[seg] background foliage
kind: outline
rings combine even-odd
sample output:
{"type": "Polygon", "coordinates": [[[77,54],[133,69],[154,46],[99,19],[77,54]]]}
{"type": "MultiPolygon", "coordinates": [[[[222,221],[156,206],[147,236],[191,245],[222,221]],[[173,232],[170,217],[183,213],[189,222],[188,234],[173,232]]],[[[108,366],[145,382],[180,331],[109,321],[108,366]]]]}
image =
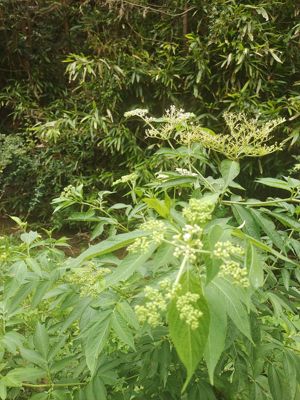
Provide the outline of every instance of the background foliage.
{"type": "MultiPolygon", "coordinates": [[[[1,123],[0,178],[3,209],[48,216],[50,199],[68,184],[83,181],[90,190],[101,188],[119,175],[120,169],[130,171],[143,163],[151,171],[151,166],[144,158],[152,153],[151,146],[146,144],[140,124],[124,119],[124,111],[138,107],[148,108],[159,116],[172,103],[196,114],[201,124],[221,132],[225,129],[221,116],[224,110],[246,111],[263,119],[278,116],[286,117],[289,122],[281,131],[279,140],[289,136],[294,143],[298,141],[300,104],[299,87],[299,7],[295,1],[239,1],[233,0],[195,1],[191,0],[155,1],[83,1],[61,0],[25,1],[1,0],[0,5],[1,29],[0,33],[1,75],[0,87],[1,123]]],[[[260,166],[274,175],[293,160],[292,155],[298,152],[294,146],[289,157],[265,158],[260,166]]],[[[255,176],[260,172],[254,164],[248,166],[255,176]]],[[[141,177],[147,173],[142,168],[141,177]]]]}

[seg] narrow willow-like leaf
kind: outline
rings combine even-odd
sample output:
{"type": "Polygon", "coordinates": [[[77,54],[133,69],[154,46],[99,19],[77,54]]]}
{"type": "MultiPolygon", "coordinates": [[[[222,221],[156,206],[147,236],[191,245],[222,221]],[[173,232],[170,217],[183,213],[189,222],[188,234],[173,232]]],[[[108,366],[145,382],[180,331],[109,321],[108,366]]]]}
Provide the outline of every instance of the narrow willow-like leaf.
{"type": "Polygon", "coordinates": [[[221,174],[224,181],[224,189],[226,189],[233,181],[239,174],[240,170],[240,167],[238,162],[225,159],[221,162],[220,169],[221,174]]]}
{"type": "Polygon", "coordinates": [[[48,355],[49,347],[49,338],[48,333],[44,325],[38,323],[36,327],[36,329],[33,340],[36,349],[43,357],[46,361],[48,355]]]}
{"type": "Polygon", "coordinates": [[[234,230],[232,233],[233,235],[242,239],[246,239],[257,247],[269,253],[282,260],[290,263],[299,267],[299,264],[294,261],[283,255],[279,252],[273,249],[269,246],[262,242],[246,234],[245,234],[239,230],[234,230]]]}
{"type": "Polygon", "coordinates": [[[72,268],[78,267],[83,261],[106,254],[110,253],[127,246],[131,243],[136,239],[143,236],[147,236],[147,233],[142,231],[133,231],[133,232],[122,234],[117,235],[98,244],[91,246],[79,256],[70,262],[68,266],[72,268]]]}
{"type": "Polygon", "coordinates": [[[226,305],[222,298],[216,296],[213,291],[208,289],[207,292],[205,289],[205,295],[208,305],[210,313],[210,323],[209,332],[205,349],[204,353],[204,357],[207,365],[210,382],[213,386],[214,382],[214,371],[218,361],[224,349],[227,330],[227,320],[226,305]]]}
{"type": "Polygon", "coordinates": [[[152,244],[147,251],[136,254],[130,254],[124,259],[121,262],[118,266],[113,272],[113,273],[107,276],[106,280],[106,286],[111,286],[115,285],[120,282],[125,281],[131,277],[138,269],[142,267],[144,263],[148,260],[155,250],[157,246],[156,244],[152,244]]]}
{"type": "MultiPolygon", "coordinates": [[[[19,382],[20,382],[19,385],[10,385],[13,386],[21,386],[21,382],[34,382],[46,376],[46,372],[43,370],[39,368],[31,367],[19,367],[21,368],[16,368],[11,370],[5,377],[4,379],[8,379],[12,381],[19,382]]],[[[6,386],[10,386],[9,384],[6,386]]]]}
{"type": "Polygon", "coordinates": [[[117,337],[126,344],[134,350],[135,350],[134,341],[133,336],[131,330],[128,326],[126,321],[122,316],[117,310],[115,310],[112,316],[111,322],[111,326],[117,337]]]}
{"type": "Polygon", "coordinates": [[[166,203],[166,201],[163,201],[156,198],[145,198],[142,200],[146,203],[148,207],[154,209],[161,217],[166,218],[167,218],[170,212],[170,210],[166,203]]]}
{"type": "Polygon", "coordinates": [[[286,390],[286,383],[283,376],[282,371],[279,371],[278,367],[275,365],[270,364],[268,370],[268,379],[270,390],[273,400],[280,400],[284,399],[291,400],[291,399],[286,390]]]}
{"type": "Polygon", "coordinates": [[[272,221],[257,210],[251,209],[250,211],[254,218],[256,222],[261,228],[263,232],[267,235],[267,237],[271,239],[275,246],[281,250],[284,250],[284,242],[281,237],[279,233],[278,233],[274,224],[272,221]]]}
{"type": "Polygon", "coordinates": [[[6,400],[7,396],[7,390],[6,385],[2,382],[0,380],[0,396],[1,400],[6,400]]]}
{"type": "Polygon", "coordinates": [[[236,219],[239,224],[244,224],[243,229],[246,233],[258,240],[260,239],[260,230],[258,226],[254,220],[252,214],[251,216],[250,210],[245,207],[246,206],[236,205],[232,205],[232,210],[234,215],[236,219]]]}
{"type": "Polygon", "coordinates": [[[192,273],[188,271],[182,277],[180,281],[181,286],[176,295],[170,304],[167,319],[168,317],[169,330],[171,338],[179,357],[187,370],[187,375],[185,383],[182,390],[184,391],[189,383],[198,364],[202,358],[208,335],[210,319],[209,310],[205,299],[203,295],[199,278],[195,277],[192,273]],[[185,320],[180,318],[180,314],[177,305],[177,300],[179,296],[183,296],[188,292],[198,294],[200,297],[193,305],[195,309],[200,311],[202,315],[199,319],[199,325],[196,329],[192,329],[185,320]]]}
{"type": "Polygon", "coordinates": [[[264,209],[264,213],[266,213],[270,215],[272,217],[277,219],[283,225],[287,227],[289,227],[296,231],[300,232],[300,224],[297,220],[297,219],[292,218],[282,213],[278,213],[273,211],[267,210],[269,209],[264,209]]]}
{"type": "Polygon", "coordinates": [[[256,249],[253,244],[250,243],[247,249],[247,256],[246,258],[247,266],[249,273],[249,277],[250,281],[254,288],[258,288],[262,286],[263,286],[264,280],[264,276],[263,263],[256,249]]]}
{"type": "Polygon", "coordinates": [[[106,312],[91,326],[87,328],[87,329],[81,336],[85,352],[86,360],[87,365],[92,375],[94,374],[97,366],[98,358],[106,343],[108,335],[110,330],[111,324],[111,312],[106,312]]]}
{"type": "Polygon", "coordinates": [[[121,316],[123,317],[130,326],[136,330],[138,330],[140,327],[135,313],[131,307],[128,302],[124,301],[122,302],[117,304],[116,308],[121,316]]]}
{"type": "Polygon", "coordinates": [[[252,341],[249,318],[245,307],[242,303],[240,298],[239,293],[231,284],[224,279],[220,278],[215,278],[206,288],[206,293],[217,298],[225,304],[227,314],[239,330],[251,341],[252,341]]]}

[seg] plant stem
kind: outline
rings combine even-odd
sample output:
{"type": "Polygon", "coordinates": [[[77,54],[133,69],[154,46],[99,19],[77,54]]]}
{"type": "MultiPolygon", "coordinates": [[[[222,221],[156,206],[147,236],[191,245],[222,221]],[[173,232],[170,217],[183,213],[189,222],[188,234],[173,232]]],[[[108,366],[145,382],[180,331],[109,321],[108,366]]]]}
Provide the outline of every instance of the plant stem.
{"type": "Polygon", "coordinates": [[[82,382],[77,382],[73,383],[56,383],[46,384],[38,384],[22,383],[23,388],[24,387],[33,388],[45,388],[58,387],[83,386],[87,384],[88,383],[82,382]]]}
{"type": "Polygon", "coordinates": [[[233,204],[250,206],[256,207],[261,206],[272,206],[272,205],[284,202],[293,202],[300,203],[300,200],[292,198],[286,198],[282,199],[272,200],[264,202],[252,202],[232,201],[227,201],[223,200],[222,203],[228,205],[235,205],[233,204]]]}
{"type": "Polygon", "coordinates": [[[180,279],[184,271],[184,269],[188,260],[188,256],[187,255],[185,256],[184,257],[180,267],[177,275],[176,278],[174,285],[176,287],[179,282],[180,279]]]}

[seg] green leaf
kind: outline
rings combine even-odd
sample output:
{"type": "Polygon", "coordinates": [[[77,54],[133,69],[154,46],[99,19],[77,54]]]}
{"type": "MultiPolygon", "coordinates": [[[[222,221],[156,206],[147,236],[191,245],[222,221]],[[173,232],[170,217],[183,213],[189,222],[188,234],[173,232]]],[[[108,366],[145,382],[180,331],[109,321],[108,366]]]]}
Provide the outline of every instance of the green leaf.
{"type": "Polygon", "coordinates": [[[35,258],[28,258],[30,257],[26,258],[26,263],[34,273],[35,273],[40,277],[44,276],[43,275],[41,268],[38,262],[35,258]]]}
{"type": "Polygon", "coordinates": [[[233,236],[235,236],[242,239],[247,239],[250,243],[254,244],[257,248],[259,248],[275,256],[275,257],[299,267],[299,264],[281,254],[281,253],[273,249],[269,246],[262,242],[244,233],[237,229],[232,232],[233,236]]]}
{"type": "Polygon", "coordinates": [[[229,160],[226,159],[221,162],[220,169],[221,174],[224,181],[224,189],[226,189],[233,181],[239,174],[240,170],[240,167],[238,162],[229,160]]]}
{"type": "Polygon", "coordinates": [[[166,201],[163,201],[156,198],[144,198],[143,200],[147,205],[150,208],[154,209],[161,217],[166,218],[169,216],[170,212],[170,208],[166,203],[166,201]]]}
{"type": "Polygon", "coordinates": [[[126,321],[122,316],[117,310],[115,310],[112,316],[111,322],[111,326],[118,338],[134,350],[135,350],[134,341],[132,333],[129,327],[128,326],[126,321]]]}
{"type": "Polygon", "coordinates": [[[58,361],[57,361],[52,365],[51,366],[51,373],[54,374],[61,371],[66,368],[66,366],[72,363],[72,362],[76,361],[76,355],[74,355],[72,356],[66,357],[58,361]]]}
{"type": "Polygon", "coordinates": [[[163,384],[165,388],[169,375],[169,371],[170,365],[172,361],[171,347],[169,341],[167,340],[165,341],[164,341],[159,349],[159,361],[158,359],[159,365],[159,372],[160,378],[163,383],[163,384]]]}
{"type": "Polygon", "coordinates": [[[95,216],[95,212],[94,210],[90,210],[86,212],[75,212],[71,214],[68,218],[68,220],[75,221],[81,221],[92,222],[97,221],[100,219],[96,217],[95,216]]]}
{"type": "Polygon", "coordinates": [[[34,241],[40,237],[40,236],[37,232],[31,231],[27,232],[21,234],[20,237],[22,241],[28,245],[29,245],[34,242],[34,241]]]}
{"type": "Polygon", "coordinates": [[[96,322],[88,326],[86,330],[80,335],[84,348],[86,360],[87,365],[92,375],[95,373],[98,360],[98,358],[106,343],[110,329],[111,325],[111,310],[103,313],[96,322]]]}
{"type": "MultiPolygon", "coordinates": [[[[39,368],[31,367],[19,367],[21,368],[16,368],[10,371],[9,372],[4,378],[5,379],[10,379],[17,382],[21,382],[18,386],[20,386],[22,382],[33,382],[46,376],[47,374],[45,371],[39,368]]],[[[6,385],[9,386],[11,385],[6,385]]]]}
{"type": "MultiPolygon", "coordinates": [[[[288,388],[289,394],[291,400],[294,400],[296,395],[297,385],[300,382],[297,382],[297,367],[295,364],[295,358],[291,357],[289,352],[285,352],[283,356],[283,369],[288,388]]],[[[299,360],[297,360],[298,364],[300,366],[299,360]]]]}
{"type": "Polygon", "coordinates": [[[48,394],[46,393],[37,393],[33,395],[32,395],[29,400],[47,400],[48,398],[48,394]]]}
{"type": "Polygon", "coordinates": [[[116,269],[109,275],[105,278],[106,286],[111,286],[115,285],[120,282],[125,281],[131,277],[150,257],[157,247],[156,243],[149,246],[148,251],[135,254],[130,254],[124,259],[120,263],[116,269]]]}
{"type": "Polygon", "coordinates": [[[87,309],[91,302],[91,299],[87,298],[80,300],[80,303],[77,303],[76,305],[70,313],[68,317],[67,316],[60,328],[60,331],[63,332],[68,328],[69,328],[74,321],[79,319],[86,309],[87,309]]]}
{"type": "Polygon", "coordinates": [[[40,281],[32,298],[31,306],[33,308],[37,307],[43,298],[50,288],[52,284],[52,282],[50,281],[40,281]]]}
{"type": "Polygon", "coordinates": [[[103,233],[104,227],[106,223],[105,221],[102,221],[98,223],[94,228],[91,234],[91,240],[93,240],[95,239],[103,233]]]}
{"type": "Polygon", "coordinates": [[[7,397],[7,393],[6,384],[5,386],[4,382],[0,381],[0,396],[1,400],[5,400],[7,397]]]}
{"type": "Polygon", "coordinates": [[[244,206],[238,205],[232,205],[232,210],[235,217],[238,223],[242,225],[244,222],[244,225],[242,229],[249,235],[259,240],[260,238],[260,230],[254,219],[251,214],[249,209],[245,208],[244,206]]]}
{"type": "Polygon", "coordinates": [[[282,213],[278,213],[273,211],[267,210],[269,209],[264,209],[264,213],[266,213],[275,218],[279,221],[285,226],[293,229],[294,230],[299,232],[300,230],[300,224],[297,220],[287,216],[286,215],[282,213]]]}
{"type": "Polygon", "coordinates": [[[90,246],[89,248],[76,258],[71,261],[68,265],[72,268],[78,267],[83,261],[106,254],[113,252],[117,250],[125,247],[132,243],[134,240],[140,237],[147,236],[149,233],[141,231],[133,231],[133,232],[122,234],[117,235],[98,244],[90,246]]]}
{"type": "Polygon", "coordinates": [[[129,304],[125,301],[118,303],[116,307],[119,313],[127,322],[130,326],[136,330],[139,330],[140,327],[135,313],[129,304]]]}
{"type": "Polygon", "coordinates": [[[49,337],[46,329],[44,325],[37,323],[37,324],[33,340],[36,350],[42,355],[45,360],[47,360],[48,353],[49,349],[49,337]]]}
{"type": "Polygon", "coordinates": [[[257,182],[269,187],[276,188],[289,191],[291,192],[292,190],[291,186],[285,181],[279,179],[271,178],[261,178],[257,179],[257,182]]]}
{"type": "Polygon", "coordinates": [[[183,363],[187,371],[187,376],[182,391],[185,390],[198,364],[202,358],[208,335],[210,319],[209,310],[205,298],[203,297],[202,290],[199,278],[195,277],[192,273],[188,271],[181,277],[180,282],[181,287],[175,297],[170,303],[167,317],[169,326],[169,333],[179,357],[183,363]],[[181,319],[177,306],[177,298],[186,294],[188,292],[199,294],[200,298],[193,304],[194,308],[202,312],[198,328],[192,330],[185,320],[181,319]]]}
{"type": "Polygon", "coordinates": [[[207,289],[209,290],[205,290],[205,296],[208,304],[210,316],[210,321],[209,332],[205,349],[204,353],[204,357],[207,365],[210,382],[213,386],[214,382],[214,371],[218,361],[224,349],[227,330],[227,320],[226,305],[220,297],[215,295],[214,291],[207,289]]]}
{"type": "Polygon", "coordinates": [[[240,298],[240,294],[231,283],[222,278],[216,278],[206,287],[205,291],[210,294],[211,298],[213,296],[217,298],[224,303],[226,310],[227,314],[233,322],[238,329],[252,342],[249,317],[245,307],[242,303],[240,298]]]}
{"type": "Polygon", "coordinates": [[[107,399],[107,395],[105,387],[102,381],[99,377],[95,377],[86,387],[84,390],[84,395],[83,399],[86,400],[105,400],[107,399]]]}
{"type": "Polygon", "coordinates": [[[256,222],[266,234],[272,241],[280,250],[283,250],[285,245],[284,241],[283,241],[281,236],[277,231],[275,226],[273,222],[262,213],[257,210],[252,209],[250,210],[256,222]]]}
{"type": "MultiPolygon", "coordinates": [[[[160,183],[150,184],[146,186],[166,189],[168,188],[182,186],[188,186],[197,181],[197,177],[187,176],[182,176],[175,178],[173,177],[165,180],[160,183]]],[[[150,205],[147,202],[148,206],[150,205]]]]}
{"type": "Polygon", "coordinates": [[[174,254],[174,247],[172,244],[168,243],[162,243],[158,248],[151,260],[152,262],[153,267],[151,267],[151,271],[152,273],[156,273],[161,267],[169,265],[176,265],[177,262],[178,264],[178,260],[174,257],[173,252],[174,254]]]}
{"type": "Polygon", "coordinates": [[[23,342],[25,339],[22,335],[14,331],[10,331],[10,332],[5,333],[1,340],[1,343],[10,353],[15,354],[17,350],[17,348],[19,348],[21,347],[23,342]]]}
{"type": "Polygon", "coordinates": [[[22,348],[20,351],[22,358],[23,358],[31,363],[36,365],[40,367],[45,370],[47,369],[47,364],[45,360],[40,354],[33,350],[22,348]]]}
{"type": "Polygon", "coordinates": [[[286,395],[286,383],[284,382],[282,374],[277,367],[271,364],[270,363],[268,370],[268,379],[270,390],[273,400],[282,400],[287,398],[286,395]]]}
{"type": "Polygon", "coordinates": [[[253,244],[249,243],[247,250],[246,260],[247,266],[249,273],[249,277],[250,281],[254,288],[258,288],[263,286],[264,280],[264,276],[263,263],[256,249],[253,244]]]}

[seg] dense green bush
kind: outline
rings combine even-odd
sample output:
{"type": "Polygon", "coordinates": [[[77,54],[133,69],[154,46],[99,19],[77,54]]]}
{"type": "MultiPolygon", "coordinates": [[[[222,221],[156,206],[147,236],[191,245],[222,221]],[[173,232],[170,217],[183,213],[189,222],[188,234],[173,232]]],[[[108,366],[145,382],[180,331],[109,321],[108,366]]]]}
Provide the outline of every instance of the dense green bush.
{"type": "Polygon", "coordinates": [[[285,173],[285,179],[262,177],[257,183],[270,189],[275,194],[265,199],[257,199],[255,192],[245,199],[243,184],[239,178],[244,156],[253,156],[273,152],[271,131],[281,120],[261,124],[242,115],[226,114],[232,135],[225,138],[192,122],[195,115],[171,108],[163,118],[150,118],[143,109],[127,113],[127,117],[140,116],[148,126],[146,137],[164,144],[154,155],[159,159],[164,159],[167,168],[158,170],[155,178],[142,187],[137,184],[137,173],[123,176],[113,184],[128,186],[129,192],[123,203],[117,203],[110,207],[104,201],[109,192],[101,192],[95,198],[85,198],[83,186],[68,186],[54,202],[57,211],[72,209],[71,219],[94,224],[94,237],[103,232],[103,227],[112,226],[112,231],[105,230],[107,239],[91,246],[75,258],[67,258],[61,250],[66,244],[65,239],[42,238],[37,232],[30,231],[18,218],[14,218],[23,231],[19,241],[0,238],[1,288],[2,294],[0,348],[1,361],[0,399],[65,400],[132,400],[136,399],[179,400],[297,400],[300,394],[299,325],[299,231],[300,181],[285,173]],[[208,158],[208,152],[217,143],[223,143],[218,147],[219,157],[208,158]],[[241,148],[228,143],[233,138],[245,139],[241,148]],[[206,148],[198,145],[204,139],[206,148]],[[246,141],[245,128],[250,134],[246,141]]]}
{"type": "MultiPolygon", "coordinates": [[[[1,78],[0,102],[2,106],[1,133],[9,137],[18,135],[17,142],[23,141],[22,150],[13,154],[8,165],[5,160],[14,139],[6,140],[0,151],[0,165],[5,164],[0,177],[4,209],[33,213],[48,214],[49,199],[58,194],[64,186],[84,181],[91,191],[112,182],[121,170],[130,171],[152,154],[152,148],[148,148],[139,125],[133,120],[124,120],[123,112],[141,105],[160,115],[171,104],[193,111],[204,126],[221,131],[225,128],[221,116],[225,110],[243,111],[263,119],[280,116],[289,119],[280,137],[297,143],[299,132],[299,81],[296,74],[299,69],[299,6],[293,1],[268,2],[260,0],[241,2],[236,0],[220,1],[164,1],[152,3],[147,1],[80,1],[60,0],[28,1],[2,0],[0,4],[2,27],[0,34],[1,78]]],[[[274,176],[289,165],[292,157],[280,157],[275,161],[267,158],[259,166],[274,176]]],[[[253,174],[258,176],[259,170],[252,163],[253,174]]]]}

